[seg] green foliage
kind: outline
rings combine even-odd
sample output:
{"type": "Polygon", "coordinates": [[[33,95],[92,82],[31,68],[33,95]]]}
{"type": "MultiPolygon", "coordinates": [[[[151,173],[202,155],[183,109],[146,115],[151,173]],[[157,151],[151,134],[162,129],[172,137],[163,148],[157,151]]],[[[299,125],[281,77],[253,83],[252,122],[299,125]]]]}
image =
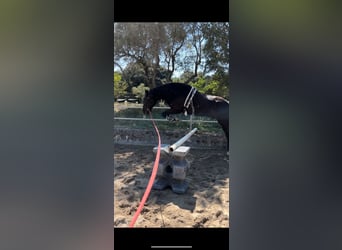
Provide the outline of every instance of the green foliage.
{"type": "Polygon", "coordinates": [[[217,95],[221,96],[229,100],[229,94],[230,96],[229,89],[229,74],[225,72],[218,70],[212,77],[211,76],[212,80],[220,82],[218,83],[218,87],[216,92],[217,94],[217,95]]]}
{"type": "Polygon", "coordinates": [[[203,33],[207,40],[204,46],[203,51],[205,55],[207,66],[210,71],[222,71],[227,72],[229,69],[229,23],[222,22],[224,23],[208,23],[202,26],[203,33]]]}
{"type": "Polygon", "coordinates": [[[120,73],[114,72],[114,98],[117,99],[119,97],[126,95],[127,91],[128,85],[125,81],[122,80],[122,75],[120,73]]]}
{"type": "Polygon", "coordinates": [[[215,95],[223,97],[227,99],[228,99],[228,85],[223,83],[220,81],[213,78],[207,77],[209,78],[199,77],[198,77],[197,81],[193,82],[190,83],[190,85],[194,87],[199,91],[203,93],[211,95],[215,95]]]}
{"type": "Polygon", "coordinates": [[[189,71],[185,71],[178,77],[177,81],[182,82],[186,82],[193,74],[193,73],[189,71]]]}
{"type": "Polygon", "coordinates": [[[146,87],[144,83],[141,83],[139,86],[135,87],[132,88],[132,93],[136,96],[137,96],[139,100],[142,100],[145,94],[145,90],[149,90],[149,87],[146,87]]]}
{"type": "Polygon", "coordinates": [[[200,23],[196,22],[184,23],[115,23],[114,28],[114,60],[117,65],[121,64],[122,80],[128,84],[127,93],[133,91],[133,87],[138,87],[142,82],[146,86],[152,88],[168,82],[178,82],[189,83],[205,93],[224,97],[228,99],[229,93],[229,22],[207,22],[200,23]]]}
{"type": "Polygon", "coordinates": [[[147,84],[148,83],[148,79],[145,74],[143,67],[140,64],[136,63],[129,63],[125,68],[122,73],[122,78],[128,85],[128,91],[131,91],[133,87],[136,87],[141,83],[147,84]]]}

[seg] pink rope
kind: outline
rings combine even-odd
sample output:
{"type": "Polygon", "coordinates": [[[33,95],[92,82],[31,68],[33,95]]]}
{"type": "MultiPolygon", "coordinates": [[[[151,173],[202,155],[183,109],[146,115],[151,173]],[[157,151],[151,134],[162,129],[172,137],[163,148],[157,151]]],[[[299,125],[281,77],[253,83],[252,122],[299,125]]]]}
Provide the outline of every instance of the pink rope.
{"type": "Polygon", "coordinates": [[[137,219],[140,214],[143,207],[148,197],[154,183],[155,178],[157,173],[160,157],[161,143],[160,135],[157,127],[152,117],[151,111],[150,113],[150,117],[155,129],[158,136],[158,145],[157,152],[153,168],[151,176],[148,184],[144,194],[142,198],[138,208],[136,212],[133,217],[132,221],[130,222],[129,227],[133,227],[137,219]]]}

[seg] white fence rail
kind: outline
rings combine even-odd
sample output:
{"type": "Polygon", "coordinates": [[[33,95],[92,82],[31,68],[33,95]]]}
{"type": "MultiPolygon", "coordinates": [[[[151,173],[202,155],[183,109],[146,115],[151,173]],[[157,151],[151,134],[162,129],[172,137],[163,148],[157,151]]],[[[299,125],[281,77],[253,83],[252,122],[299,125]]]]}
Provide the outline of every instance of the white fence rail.
{"type": "MultiPolygon", "coordinates": [[[[150,119],[144,118],[134,118],[118,117],[114,117],[114,120],[123,120],[140,121],[150,121],[150,119]]],[[[190,122],[197,123],[195,122],[208,123],[217,123],[216,121],[202,120],[178,120],[176,121],[185,122],[190,122]]],[[[170,122],[169,120],[165,119],[152,119],[156,121],[166,122],[170,122]]]]}
{"type": "MultiPolygon", "coordinates": [[[[183,117],[176,118],[176,122],[190,123],[190,129],[192,129],[193,125],[193,124],[204,123],[209,124],[209,123],[213,124],[217,123],[217,121],[212,119],[196,119],[195,116],[188,115],[189,119],[184,119],[184,115],[183,117]]],[[[114,114],[114,121],[150,121],[150,120],[148,116],[138,117],[127,117],[115,116],[114,114]]],[[[120,107],[123,107],[123,109],[138,109],[142,110],[142,105],[140,104],[130,104],[124,103],[126,104],[118,104],[120,110],[120,107]]],[[[171,121],[165,118],[153,118],[155,121],[160,122],[169,122],[171,121]]],[[[156,106],[152,108],[155,109],[169,109],[169,107],[156,106]]]]}

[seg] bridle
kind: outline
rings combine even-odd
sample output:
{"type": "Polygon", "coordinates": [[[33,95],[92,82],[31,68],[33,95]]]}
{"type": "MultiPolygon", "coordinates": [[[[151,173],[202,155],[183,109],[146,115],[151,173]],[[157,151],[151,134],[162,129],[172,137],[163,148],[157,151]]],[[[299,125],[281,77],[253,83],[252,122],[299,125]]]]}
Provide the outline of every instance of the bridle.
{"type": "Polygon", "coordinates": [[[193,98],[197,91],[196,88],[192,87],[191,88],[186,98],[183,107],[184,105],[184,113],[186,117],[187,113],[187,109],[188,109],[191,103],[192,106],[192,113],[194,113],[193,98]]]}

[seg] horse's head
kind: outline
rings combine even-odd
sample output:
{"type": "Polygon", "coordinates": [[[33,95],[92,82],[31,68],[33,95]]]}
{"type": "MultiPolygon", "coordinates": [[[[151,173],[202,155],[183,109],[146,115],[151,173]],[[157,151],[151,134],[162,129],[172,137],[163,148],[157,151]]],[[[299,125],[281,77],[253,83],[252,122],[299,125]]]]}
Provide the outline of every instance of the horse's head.
{"type": "Polygon", "coordinates": [[[154,99],[153,93],[150,92],[152,91],[145,90],[145,95],[143,101],[143,113],[146,114],[147,114],[147,113],[152,111],[152,109],[156,103],[157,101],[155,97],[154,99]]]}

